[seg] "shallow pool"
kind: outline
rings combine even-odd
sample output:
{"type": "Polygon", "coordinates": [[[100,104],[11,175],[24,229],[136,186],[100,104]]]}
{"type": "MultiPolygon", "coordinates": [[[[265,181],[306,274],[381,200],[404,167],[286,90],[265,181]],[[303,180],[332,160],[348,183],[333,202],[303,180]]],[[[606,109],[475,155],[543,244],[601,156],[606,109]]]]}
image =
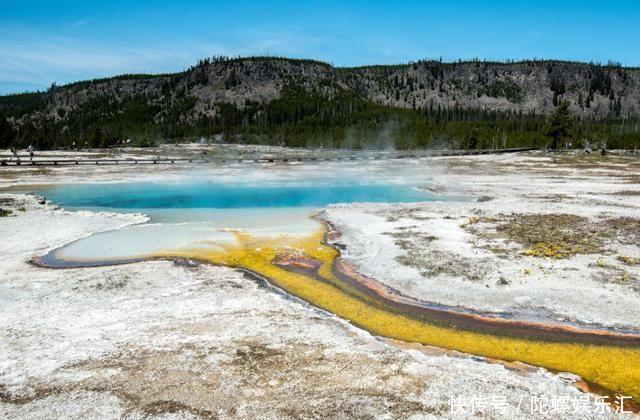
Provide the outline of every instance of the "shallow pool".
{"type": "Polygon", "coordinates": [[[145,213],[150,219],[148,223],[92,235],[55,250],[43,258],[51,266],[78,266],[139,259],[174,251],[201,249],[217,250],[236,243],[237,233],[241,232],[257,238],[302,237],[317,231],[321,225],[311,217],[320,209],[330,204],[364,202],[404,203],[443,200],[460,200],[460,197],[435,195],[410,184],[388,183],[364,183],[356,181],[317,180],[310,182],[255,182],[234,183],[209,181],[152,183],[148,182],[65,184],[38,192],[65,209],[79,210],[112,211],[122,213],[145,213]]]}

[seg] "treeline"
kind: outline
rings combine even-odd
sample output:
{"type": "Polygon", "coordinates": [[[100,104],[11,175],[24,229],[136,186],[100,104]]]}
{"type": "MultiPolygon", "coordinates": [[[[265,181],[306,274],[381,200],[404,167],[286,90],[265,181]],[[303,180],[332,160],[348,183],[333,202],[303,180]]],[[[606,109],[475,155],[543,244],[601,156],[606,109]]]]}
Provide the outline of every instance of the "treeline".
{"type": "MultiPolygon", "coordinates": [[[[320,89],[308,90],[292,84],[284,88],[280,98],[266,103],[248,101],[242,106],[219,102],[212,113],[194,111],[196,98],[186,95],[150,97],[146,94],[133,95],[119,100],[105,96],[95,98],[70,111],[59,108],[53,116],[34,111],[44,109],[46,94],[17,95],[10,101],[0,97],[0,147],[16,146],[22,148],[32,145],[38,148],[108,147],[122,144],[128,138],[130,145],[148,146],[163,142],[174,142],[204,139],[234,143],[250,143],[284,145],[295,147],[318,146],[341,148],[469,148],[544,147],[550,145],[548,116],[526,113],[452,107],[430,106],[414,109],[396,108],[378,104],[357,97],[354,93],[332,85],[332,96],[328,97],[320,89]]],[[[640,119],[611,118],[597,120],[587,119],[575,120],[565,140],[579,148],[585,140],[592,143],[605,141],[610,148],[634,148],[640,144],[640,119]]]]}

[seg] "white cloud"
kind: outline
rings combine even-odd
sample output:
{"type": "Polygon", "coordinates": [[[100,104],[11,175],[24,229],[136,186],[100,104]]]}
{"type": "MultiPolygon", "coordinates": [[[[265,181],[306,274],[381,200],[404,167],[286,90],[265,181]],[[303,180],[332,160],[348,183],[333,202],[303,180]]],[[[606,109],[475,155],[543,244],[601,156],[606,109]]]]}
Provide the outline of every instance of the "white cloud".
{"type": "Polygon", "coordinates": [[[88,78],[103,77],[126,73],[154,73],[179,71],[192,64],[199,58],[216,54],[230,54],[229,49],[212,43],[190,42],[162,42],[162,48],[143,46],[117,46],[49,33],[39,33],[12,28],[14,29],[0,29],[0,66],[0,82],[11,84],[27,84],[45,88],[53,82],[64,83],[88,78]]]}

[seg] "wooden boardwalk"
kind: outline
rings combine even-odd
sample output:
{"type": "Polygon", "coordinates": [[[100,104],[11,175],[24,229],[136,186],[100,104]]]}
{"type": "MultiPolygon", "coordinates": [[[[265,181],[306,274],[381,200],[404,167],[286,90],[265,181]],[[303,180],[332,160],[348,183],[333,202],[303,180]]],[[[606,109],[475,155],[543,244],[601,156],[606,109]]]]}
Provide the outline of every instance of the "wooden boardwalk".
{"type": "Polygon", "coordinates": [[[153,159],[149,158],[103,159],[37,159],[31,160],[23,159],[19,161],[7,159],[0,160],[0,168],[31,166],[89,166],[114,165],[181,164],[213,164],[236,163],[260,163],[291,162],[326,161],[355,161],[399,159],[412,159],[429,157],[477,155],[508,153],[536,150],[532,148],[513,148],[511,149],[456,150],[411,151],[388,153],[347,153],[343,155],[325,156],[320,155],[314,156],[275,156],[267,155],[256,157],[226,157],[222,156],[207,158],[209,157],[161,158],[153,159]]]}

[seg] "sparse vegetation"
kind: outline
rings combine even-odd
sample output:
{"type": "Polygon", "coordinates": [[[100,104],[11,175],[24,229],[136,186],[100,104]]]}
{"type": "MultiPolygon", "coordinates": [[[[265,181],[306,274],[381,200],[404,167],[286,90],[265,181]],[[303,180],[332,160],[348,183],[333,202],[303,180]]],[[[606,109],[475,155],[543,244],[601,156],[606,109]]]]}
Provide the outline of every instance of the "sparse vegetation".
{"type": "Polygon", "coordinates": [[[623,243],[637,245],[640,241],[640,219],[628,217],[620,217],[605,221],[606,226],[617,234],[619,240],[623,243]]]}
{"type": "Polygon", "coordinates": [[[0,217],[6,217],[11,215],[13,211],[1,208],[0,209],[0,217]]]}
{"type": "Polygon", "coordinates": [[[617,259],[627,265],[633,266],[637,266],[640,265],[640,257],[622,256],[618,256],[617,259]]]}
{"type": "Polygon", "coordinates": [[[603,237],[600,231],[591,225],[588,219],[580,216],[567,214],[526,214],[510,216],[506,222],[500,223],[495,227],[497,235],[524,247],[522,254],[528,256],[558,258],[566,258],[576,254],[589,254],[602,252],[603,246],[603,237]]]}
{"type": "Polygon", "coordinates": [[[439,238],[432,235],[410,229],[402,229],[398,231],[385,233],[393,238],[395,243],[404,253],[395,258],[397,262],[403,265],[417,269],[422,276],[429,277],[441,275],[459,275],[468,280],[477,282],[482,280],[486,274],[487,268],[476,266],[464,258],[430,246],[431,242],[439,238]]]}
{"type": "MultiPolygon", "coordinates": [[[[556,259],[567,258],[577,254],[598,254],[603,252],[608,241],[615,241],[622,244],[637,244],[640,239],[640,219],[625,217],[609,219],[599,222],[593,222],[584,217],[570,214],[515,214],[498,217],[472,216],[460,226],[480,238],[490,241],[485,247],[497,254],[503,254],[508,251],[499,243],[504,240],[522,247],[520,253],[526,256],[556,258],[556,259]]],[[[619,256],[618,260],[628,265],[638,265],[640,259],[626,256],[619,256]]],[[[600,258],[595,264],[599,266],[605,266],[604,259],[600,258]]]]}

